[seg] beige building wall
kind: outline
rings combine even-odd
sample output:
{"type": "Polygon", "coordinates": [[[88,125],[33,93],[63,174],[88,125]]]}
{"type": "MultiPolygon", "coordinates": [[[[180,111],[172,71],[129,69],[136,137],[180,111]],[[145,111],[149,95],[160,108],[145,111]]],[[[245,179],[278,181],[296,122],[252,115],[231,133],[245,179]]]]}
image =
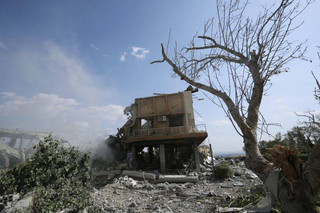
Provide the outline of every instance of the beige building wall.
{"type": "Polygon", "coordinates": [[[137,108],[137,118],[136,128],[140,130],[141,120],[145,119],[153,122],[153,128],[170,128],[170,121],[173,117],[182,116],[183,122],[183,126],[187,130],[183,130],[189,133],[196,132],[194,115],[193,106],[192,91],[185,91],[183,92],[143,98],[139,98],[135,100],[135,105],[137,108]]]}
{"type": "Polygon", "coordinates": [[[185,91],[184,90],[183,95],[185,110],[185,120],[186,126],[188,130],[189,133],[194,132],[196,131],[194,115],[193,105],[192,92],[190,91],[185,91]]]}

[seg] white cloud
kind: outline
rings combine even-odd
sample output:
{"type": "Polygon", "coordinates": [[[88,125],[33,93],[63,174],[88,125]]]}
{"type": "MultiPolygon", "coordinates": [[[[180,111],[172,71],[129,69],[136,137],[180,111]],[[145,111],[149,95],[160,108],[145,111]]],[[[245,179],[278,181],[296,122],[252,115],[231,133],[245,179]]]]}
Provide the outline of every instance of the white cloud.
{"type": "Polygon", "coordinates": [[[203,123],[204,121],[202,117],[196,117],[195,120],[196,122],[203,123]]]}
{"type": "Polygon", "coordinates": [[[230,126],[231,124],[229,120],[216,120],[209,123],[216,126],[230,126]]]}
{"type": "MultiPolygon", "coordinates": [[[[123,113],[123,107],[119,105],[113,105],[93,106],[85,107],[76,100],[63,98],[55,94],[46,94],[40,93],[29,98],[18,96],[13,93],[10,96],[10,100],[5,100],[0,106],[0,126],[6,128],[14,129],[17,128],[25,130],[33,130],[50,132],[54,132],[75,145],[80,145],[94,140],[100,136],[105,136],[108,134],[115,133],[117,128],[122,126],[126,119],[123,113]]],[[[1,93],[0,98],[7,98],[6,93],[1,93]]]]}
{"type": "Polygon", "coordinates": [[[7,45],[0,40],[0,48],[4,49],[8,49],[7,45]]]}
{"type": "Polygon", "coordinates": [[[289,107],[285,105],[279,105],[278,108],[281,109],[287,109],[289,107]]]}
{"type": "Polygon", "coordinates": [[[91,47],[97,51],[99,51],[101,49],[97,47],[93,44],[90,44],[90,48],[91,47]]]}
{"type": "Polygon", "coordinates": [[[106,85],[99,76],[95,75],[76,54],[69,52],[64,48],[52,42],[46,42],[39,47],[25,47],[21,49],[16,53],[11,56],[11,65],[14,78],[10,81],[15,81],[13,84],[26,87],[34,92],[51,93],[66,97],[73,97],[85,103],[102,103],[102,100],[108,100],[115,91],[111,88],[106,88],[106,85]]]}
{"type": "Polygon", "coordinates": [[[127,54],[128,53],[124,52],[123,53],[120,57],[120,61],[125,61],[126,60],[126,56],[127,54]]]}
{"type": "Polygon", "coordinates": [[[132,50],[131,55],[135,56],[136,58],[141,59],[145,58],[147,54],[151,53],[150,52],[148,49],[140,47],[136,47],[135,46],[131,47],[132,50]]]}
{"type": "Polygon", "coordinates": [[[4,98],[9,98],[7,99],[13,98],[17,95],[16,94],[12,92],[0,92],[0,95],[4,98]]]}

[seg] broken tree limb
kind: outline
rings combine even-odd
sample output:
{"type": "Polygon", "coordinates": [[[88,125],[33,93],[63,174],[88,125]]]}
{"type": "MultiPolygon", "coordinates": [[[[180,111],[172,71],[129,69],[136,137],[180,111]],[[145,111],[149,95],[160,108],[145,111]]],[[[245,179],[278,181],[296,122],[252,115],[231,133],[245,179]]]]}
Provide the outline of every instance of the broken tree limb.
{"type": "Polygon", "coordinates": [[[283,176],[289,181],[292,183],[302,182],[302,162],[300,158],[298,156],[298,150],[294,148],[286,147],[279,145],[277,145],[272,148],[267,148],[266,158],[273,163],[273,166],[277,168],[281,168],[283,176]]]}

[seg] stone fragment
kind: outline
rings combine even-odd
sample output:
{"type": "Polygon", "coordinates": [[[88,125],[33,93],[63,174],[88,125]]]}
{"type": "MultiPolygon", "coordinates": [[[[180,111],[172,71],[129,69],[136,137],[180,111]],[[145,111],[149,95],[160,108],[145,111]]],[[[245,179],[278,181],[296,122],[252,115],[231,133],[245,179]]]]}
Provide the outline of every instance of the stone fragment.
{"type": "Polygon", "coordinates": [[[131,207],[137,207],[138,206],[136,202],[130,202],[132,203],[128,206],[131,207]]]}
{"type": "Polygon", "coordinates": [[[243,187],[244,185],[244,183],[242,182],[235,182],[234,181],[233,186],[243,187]]]}

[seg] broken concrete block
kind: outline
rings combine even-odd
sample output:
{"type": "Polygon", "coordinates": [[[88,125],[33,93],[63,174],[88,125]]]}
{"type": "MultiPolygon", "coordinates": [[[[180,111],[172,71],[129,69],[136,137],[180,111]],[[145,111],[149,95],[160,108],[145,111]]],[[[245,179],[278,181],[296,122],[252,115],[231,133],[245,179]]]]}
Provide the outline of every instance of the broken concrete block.
{"type": "Polygon", "coordinates": [[[258,176],[250,170],[247,170],[246,174],[246,178],[250,179],[254,179],[258,178],[258,176]]]}
{"type": "Polygon", "coordinates": [[[124,184],[126,187],[130,188],[134,188],[137,184],[137,182],[135,180],[131,179],[127,180],[124,184]]]}
{"type": "Polygon", "coordinates": [[[234,186],[243,187],[244,185],[244,183],[242,182],[236,181],[238,182],[234,182],[233,185],[234,186]]]}
{"type": "Polygon", "coordinates": [[[138,171],[124,170],[122,174],[131,177],[143,179],[155,180],[156,178],[155,174],[142,172],[138,171]]]}
{"type": "Polygon", "coordinates": [[[160,175],[158,181],[158,182],[163,183],[163,182],[176,183],[194,182],[198,182],[198,176],[193,176],[177,175],[160,175]]]}
{"type": "Polygon", "coordinates": [[[224,208],[220,207],[218,211],[219,212],[223,213],[221,212],[228,213],[239,212],[243,212],[244,209],[243,208],[231,207],[226,207],[224,208]]]}
{"type": "Polygon", "coordinates": [[[30,207],[32,203],[33,195],[32,193],[27,193],[23,198],[16,203],[15,203],[13,207],[6,210],[8,211],[5,212],[18,212],[22,211],[21,212],[25,211],[30,207]]]}

